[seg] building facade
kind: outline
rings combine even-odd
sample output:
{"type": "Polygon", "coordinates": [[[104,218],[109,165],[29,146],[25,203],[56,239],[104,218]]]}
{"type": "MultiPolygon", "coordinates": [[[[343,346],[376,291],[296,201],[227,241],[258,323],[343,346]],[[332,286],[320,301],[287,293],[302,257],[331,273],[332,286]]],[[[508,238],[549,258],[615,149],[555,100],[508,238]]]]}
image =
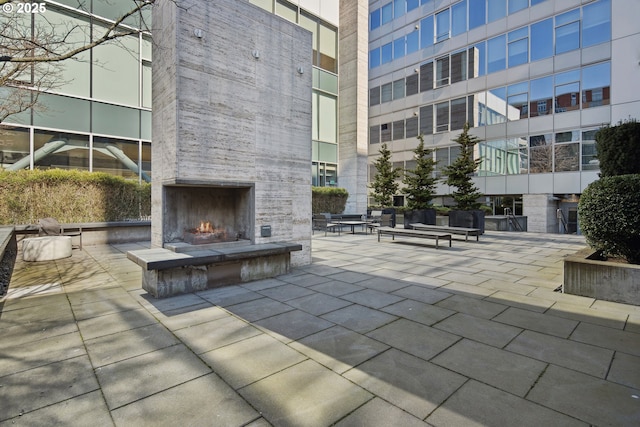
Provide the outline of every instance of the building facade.
{"type": "MultiPolygon", "coordinates": [[[[394,167],[411,169],[415,164],[412,150],[418,145],[417,136],[423,133],[426,146],[434,150],[437,175],[457,157],[458,149],[453,141],[467,122],[482,142],[476,147],[475,157],[482,161],[474,179],[495,214],[503,214],[505,207],[528,217],[529,232],[579,232],[577,205],[581,191],[599,177],[594,135],[600,126],[640,116],[640,87],[635,83],[640,72],[640,29],[632,17],[640,12],[640,2],[627,0],[376,0],[369,3],[369,181],[376,172],[372,165],[383,142],[392,150],[394,167]]],[[[448,204],[450,189],[440,183],[436,202],[448,204]]],[[[403,205],[402,195],[395,202],[403,205]]]]}

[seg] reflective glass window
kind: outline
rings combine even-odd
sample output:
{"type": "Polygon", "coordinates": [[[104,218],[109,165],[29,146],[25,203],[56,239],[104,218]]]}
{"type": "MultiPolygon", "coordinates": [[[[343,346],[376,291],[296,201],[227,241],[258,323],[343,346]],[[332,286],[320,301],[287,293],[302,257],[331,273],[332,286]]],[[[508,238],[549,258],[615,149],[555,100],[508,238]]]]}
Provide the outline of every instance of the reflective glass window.
{"type": "Polygon", "coordinates": [[[151,64],[145,61],[142,65],[142,107],[148,108],[152,108],[152,69],[151,64]]]}
{"type": "Polygon", "coordinates": [[[421,48],[425,48],[434,44],[434,27],[433,14],[420,21],[420,28],[421,48]]]}
{"type": "Polygon", "coordinates": [[[373,68],[377,67],[381,65],[381,50],[380,48],[376,48],[372,50],[371,49],[369,60],[369,68],[373,68]]]}
{"type": "Polygon", "coordinates": [[[506,16],[506,0],[487,0],[487,14],[488,22],[492,22],[498,19],[502,18],[506,16]]]}
{"type": "Polygon", "coordinates": [[[369,130],[369,143],[371,144],[375,144],[380,142],[380,127],[381,126],[377,125],[375,126],[371,126],[369,130]]]}
{"type": "Polygon", "coordinates": [[[390,142],[392,133],[391,132],[392,127],[391,123],[383,123],[385,124],[381,124],[380,128],[381,142],[390,142]]]}
{"type": "Polygon", "coordinates": [[[152,138],[152,115],[151,111],[141,110],[141,139],[150,141],[152,138]]]}
{"type": "Polygon", "coordinates": [[[436,113],[436,132],[445,132],[449,130],[449,103],[448,101],[441,103],[435,105],[436,113]]]}
{"type": "Polygon", "coordinates": [[[582,131],[582,146],[581,160],[582,170],[595,170],[599,169],[599,161],[597,158],[597,154],[595,142],[595,133],[598,131],[594,129],[595,130],[582,131]]]}
{"type": "Polygon", "coordinates": [[[389,22],[393,19],[393,7],[392,3],[389,3],[381,7],[381,21],[382,25],[383,25],[389,22]]]}
{"type": "Polygon", "coordinates": [[[553,78],[549,76],[544,78],[536,79],[530,81],[530,106],[529,111],[530,117],[540,116],[550,114],[552,111],[553,83],[553,78]]]}
{"type": "Polygon", "coordinates": [[[595,107],[603,105],[609,105],[610,101],[610,83],[611,79],[610,62],[603,63],[583,68],[582,71],[582,108],[586,108],[595,107]]]}
{"type": "Polygon", "coordinates": [[[451,55],[451,83],[454,83],[468,79],[467,78],[468,65],[467,62],[467,52],[466,50],[458,52],[451,55]]]}
{"type": "Polygon", "coordinates": [[[552,171],[553,160],[552,141],[552,134],[544,134],[542,135],[534,135],[529,138],[529,144],[530,148],[529,157],[530,160],[529,165],[529,173],[548,173],[552,171]]]}
{"type": "Polygon", "coordinates": [[[369,97],[370,101],[369,105],[372,106],[380,104],[380,86],[376,86],[376,87],[370,89],[369,92],[369,97]]]}
{"type": "Polygon", "coordinates": [[[427,135],[433,134],[433,107],[434,106],[430,105],[420,107],[419,115],[420,119],[420,133],[427,135]]]}
{"type": "Polygon", "coordinates": [[[142,146],[142,156],[141,160],[142,170],[148,177],[152,177],[151,151],[151,144],[143,141],[142,146]]]}
{"type": "Polygon", "coordinates": [[[531,25],[531,34],[530,36],[531,52],[530,56],[532,61],[534,61],[550,57],[553,55],[553,18],[548,19],[531,25]]]}
{"type": "Polygon", "coordinates": [[[529,5],[529,0],[508,0],[508,13],[511,14],[524,9],[528,7],[529,5]]]}
{"type": "Polygon", "coordinates": [[[569,144],[554,145],[554,171],[557,172],[578,171],[580,164],[580,143],[571,143],[569,144]]]}
{"type": "Polygon", "coordinates": [[[370,17],[370,29],[373,30],[381,26],[381,9],[378,8],[371,12],[370,17]]]}
{"type": "Polygon", "coordinates": [[[469,30],[486,24],[486,0],[469,0],[469,30]]]}
{"type": "Polygon", "coordinates": [[[29,129],[0,126],[0,169],[18,170],[30,167],[30,138],[29,129]]]}
{"type": "Polygon", "coordinates": [[[534,6],[535,5],[543,2],[547,0],[531,0],[531,6],[534,6]]]}
{"type": "Polygon", "coordinates": [[[506,170],[507,174],[522,174],[528,172],[528,154],[527,141],[526,137],[507,138],[507,153],[506,170]]]}
{"type": "Polygon", "coordinates": [[[294,23],[297,23],[298,8],[295,5],[284,0],[276,0],[276,9],[275,13],[280,16],[294,23]]]}
{"type": "Polygon", "coordinates": [[[402,37],[393,41],[393,55],[394,59],[402,58],[405,54],[405,41],[404,37],[402,37]]]}
{"type": "Polygon", "coordinates": [[[400,79],[393,82],[393,98],[394,100],[404,98],[405,94],[405,82],[404,78],[400,79]]]}
{"type": "MultiPolygon", "coordinates": [[[[57,129],[64,129],[85,132],[90,132],[90,101],[76,98],[60,96],[46,93],[40,93],[38,97],[39,108],[33,110],[33,125],[57,129]]],[[[118,127],[119,123],[113,122],[112,127],[118,127]]],[[[13,116],[8,119],[13,119],[13,116]]]]}
{"type": "Polygon", "coordinates": [[[555,53],[559,54],[580,48],[580,13],[579,9],[575,9],[575,10],[556,16],[555,21],[555,38],[556,42],[555,47],[555,53]]]}
{"type": "Polygon", "coordinates": [[[115,105],[93,102],[91,111],[92,121],[92,131],[95,133],[120,136],[127,138],[140,138],[140,110],[115,105]]]}
{"type": "Polygon", "coordinates": [[[528,82],[524,82],[516,84],[507,87],[507,97],[508,102],[507,109],[507,119],[510,121],[528,118],[528,111],[529,107],[528,96],[528,82]]]}
{"type": "Polygon", "coordinates": [[[408,34],[407,33],[406,40],[406,54],[410,54],[419,50],[419,31],[415,31],[408,34]]]}
{"type": "Polygon", "coordinates": [[[139,167],[140,163],[139,156],[139,143],[136,141],[130,141],[99,137],[94,137],[93,144],[93,161],[92,170],[95,172],[105,172],[112,175],[116,175],[131,179],[135,179],[140,175],[139,167]]]}
{"type": "Polygon", "coordinates": [[[320,23],[319,40],[319,50],[320,58],[319,67],[337,74],[337,30],[320,23]]]}
{"type": "Polygon", "coordinates": [[[580,107],[580,72],[577,70],[558,74],[555,77],[555,112],[559,113],[579,109],[580,107]]]}
{"type": "Polygon", "coordinates": [[[451,7],[451,27],[452,37],[463,33],[467,31],[467,0],[463,0],[451,7]]]}
{"type": "Polygon", "coordinates": [[[487,98],[486,125],[502,123],[506,122],[507,96],[505,87],[491,89],[487,93],[487,98]]]}
{"type": "Polygon", "coordinates": [[[405,134],[406,138],[417,137],[419,133],[418,130],[419,130],[418,123],[418,117],[410,117],[412,118],[407,118],[405,121],[405,134]]]}
{"type": "Polygon", "coordinates": [[[449,75],[450,71],[449,62],[450,59],[449,56],[445,56],[438,59],[436,59],[436,87],[444,86],[449,84],[449,75]]]}
{"type": "Polygon", "coordinates": [[[312,62],[314,66],[319,66],[320,62],[318,49],[319,47],[319,25],[318,18],[302,12],[299,16],[299,25],[304,28],[308,30],[312,33],[312,42],[313,58],[312,62]]]}
{"type": "Polygon", "coordinates": [[[419,0],[407,0],[406,6],[407,8],[407,12],[412,10],[418,8],[420,4],[419,0]]]}
{"type": "Polygon", "coordinates": [[[433,89],[434,74],[433,69],[433,62],[428,62],[420,66],[420,92],[425,92],[425,91],[433,89]]]}
{"type": "Polygon", "coordinates": [[[610,0],[600,0],[583,7],[582,26],[583,24],[582,41],[583,47],[589,46],[611,40],[611,7],[610,0]]]}
{"type": "Polygon", "coordinates": [[[392,100],[392,96],[393,88],[392,83],[388,83],[381,86],[381,100],[384,104],[384,102],[389,102],[392,100]]]}
{"type": "Polygon", "coordinates": [[[464,125],[467,120],[466,113],[466,109],[467,101],[465,97],[460,98],[451,100],[451,108],[450,130],[452,131],[456,130],[463,129],[464,125]]]}
{"type": "Polygon", "coordinates": [[[513,31],[508,34],[508,67],[512,67],[523,64],[528,62],[528,47],[529,43],[528,38],[528,26],[520,29],[513,31]]]}
{"type": "Polygon", "coordinates": [[[478,174],[486,176],[492,176],[505,175],[506,157],[507,159],[506,146],[506,140],[492,140],[479,145],[480,152],[479,154],[482,161],[478,170],[478,174]]]}
{"type": "Polygon", "coordinates": [[[486,42],[482,42],[469,49],[469,56],[468,60],[469,64],[469,78],[478,77],[486,75],[486,42]]]}
{"type": "Polygon", "coordinates": [[[392,137],[393,140],[399,140],[404,139],[404,120],[401,120],[393,122],[392,137]]]}
{"type": "Polygon", "coordinates": [[[387,43],[381,47],[381,50],[382,64],[388,63],[392,61],[393,57],[392,52],[393,54],[393,50],[392,43],[387,43]]]}
{"type": "Polygon", "coordinates": [[[419,85],[419,78],[418,74],[413,74],[411,75],[406,77],[405,93],[407,97],[408,96],[413,95],[418,93],[419,85]]]}
{"type": "Polygon", "coordinates": [[[506,39],[505,35],[501,35],[487,41],[487,73],[490,73],[502,70],[506,68],[506,39]]]}
{"type": "MultiPolygon", "coordinates": [[[[127,13],[132,11],[137,5],[129,0],[93,0],[92,4],[93,12],[94,14],[114,21],[120,18],[127,13]]],[[[140,14],[135,14],[124,22],[139,28],[140,22],[140,14]]],[[[72,7],[78,7],[79,4],[86,3],[86,1],[75,1],[75,5],[72,7]]],[[[145,21],[150,28],[150,20],[147,21],[145,16],[145,21]]]]}
{"type": "MultiPolygon", "coordinates": [[[[134,36],[118,38],[118,43],[100,45],[92,50],[93,60],[92,73],[93,97],[102,100],[135,106],[139,105],[138,97],[139,91],[139,69],[140,65],[139,56],[139,38],[134,36]],[[128,53],[123,55],[123,49],[128,53]]],[[[94,24],[94,28],[98,27],[98,31],[106,31],[106,27],[98,26],[94,24]]]]}
{"type": "Polygon", "coordinates": [[[405,14],[406,8],[406,0],[394,0],[394,19],[399,17],[405,14]]]}
{"type": "Polygon", "coordinates": [[[436,29],[436,43],[448,39],[450,36],[450,11],[451,10],[447,9],[442,11],[435,15],[436,29]]]}
{"type": "Polygon", "coordinates": [[[469,102],[469,122],[471,127],[486,126],[486,113],[487,97],[486,92],[480,92],[468,96],[469,102]]]}
{"type": "Polygon", "coordinates": [[[34,167],[42,169],[54,168],[90,170],[89,157],[89,136],[83,135],[40,130],[36,129],[34,132],[34,167]],[[45,150],[39,150],[47,144],[45,150]]]}
{"type": "Polygon", "coordinates": [[[560,143],[579,142],[580,140],[580,131],[576,130],[575,130],[570,131],[558,132],[555,134],[555,141],[558,145],[560,143]]]}

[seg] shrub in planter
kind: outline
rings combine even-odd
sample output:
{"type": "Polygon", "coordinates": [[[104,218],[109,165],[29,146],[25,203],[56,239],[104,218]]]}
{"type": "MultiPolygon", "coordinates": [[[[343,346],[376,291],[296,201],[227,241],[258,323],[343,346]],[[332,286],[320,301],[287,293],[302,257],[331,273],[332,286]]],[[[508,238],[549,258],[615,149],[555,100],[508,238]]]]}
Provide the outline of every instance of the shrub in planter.
{"type": "Polygon", "coordinates": [[[640,200],[640,174],[630,174],[617,176],[603,177],[589,185],[582,194],[578,208],[578,212],[581,224],[581,229],[591,247],[606,256],[619,256],[634,264],[640,264],[640,200]]]}
{"type": "Polygon", "coordinates": [[[434,196],[437,180],[433,175],[436,162],[433,158],[433,150],[424,147],[424,138],[421,133],[418,137],[419,143],[414,151],[415,165],[415,169],[405,169],[405,175],[403,179],[405,186],[404,191],[406,194],[408,210],[404,214],[404,224],[405,228],[409,228],[411,223],[419,223],[435,225],[436,219],[436,213],[431,204],[434,196]]]}
{"type": "Polygon", "coordinates": [[[344,211],[348,197],[348,192],[346,189],[337,187],[312,187],[312,211],[314,214],[327,212],[334,214],[339,214],[344,211]]]}
{"type": "Polygon", "coordinates": [[[600,177],[631,174],[640,174],[640,138],[640,123],[634,120],[630,120],[625,122],[620,122],[614,126],[606,126],[598,130],[595,135],[597,156],[600,164],[600,177]]]}

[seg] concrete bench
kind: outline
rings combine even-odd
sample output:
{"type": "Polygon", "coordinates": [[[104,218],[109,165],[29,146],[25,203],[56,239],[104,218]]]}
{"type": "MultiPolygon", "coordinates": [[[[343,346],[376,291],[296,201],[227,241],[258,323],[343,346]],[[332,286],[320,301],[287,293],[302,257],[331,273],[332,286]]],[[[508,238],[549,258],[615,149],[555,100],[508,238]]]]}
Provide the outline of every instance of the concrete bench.
{"type": "Polygon", "coordinates": [[[22,240],[23,256],[23,261],[47,261],[60,259],[70,257],[72,253],[71,236],[43,236],[41,237],[29,238],[22,240]]]}
{"type": "Polygon", "coordinates": [[[427,225],[419,223],[411,224],[410,223],[410,227],[415,230],[432,231],[438,231],[445,232],[453,234],[458,234],[465,235],[465,241],[468,241],[468,236],[476,236],[476,240],[479,241],[479,235],[482,234],[481,230],[476,228],[453,227],[447,226],[427,225]]]}
{"type": "Polygon", "coordinates": [[[214,249],[200,249],[196,247],[187,252],[179,252],[161,248],[144,249],[127,252],[127,258],[140,266],[143,271],[143,288],[157,298],[198,291],[225,285],[234,284],[278,276],[289,272],[290,252],[302,250],[302,245],[295,243],[277,242],[279,243],[252,244],[221,246],[214,249]]]}
{"type": "Polygon", "coordinates": [[[452,244],[451,234],[434,232],[417,230],[407,229],[402,229],[387,227],[378,227],[378,241],[380,241],[380,236],[384,234],[391,235],[393,240],[395,240],[395,236],[414,237],[433,239],[435,239],[436,250],[439,246],[439,240],[449,240],[449,248],[452,244]]]}

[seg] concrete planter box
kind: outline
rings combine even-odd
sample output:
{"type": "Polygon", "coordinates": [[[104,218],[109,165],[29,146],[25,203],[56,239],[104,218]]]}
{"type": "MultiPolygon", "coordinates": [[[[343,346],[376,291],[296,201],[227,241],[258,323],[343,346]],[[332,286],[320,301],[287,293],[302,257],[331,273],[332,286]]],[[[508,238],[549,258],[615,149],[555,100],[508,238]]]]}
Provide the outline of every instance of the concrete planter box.
{"type": "Polygon", "coordinates": [[[591,250],[583,250],[572,256],[566,257],[564,261],[564,282],[563,289],[564,293],[585,296],[603,300],[636,305],[640,305],[640,265],[636,265],[617,262],[604,261],[590,258],[594,258],[591,250]]]}
{"type": "Polygon", "coordinates": [[[436,225],[436,213],[435,209],[422,209],[420,210],[413,210],[405,211],[403,215],[403,220],[404,228],[411,229],[410,224],[415,223],[420,223],[428,225],[436,225]]]}
{"type": "Polygon", "coordinates": [[[484,211],[480,210],[460,211],[462,210],[451,210],[449,213],[449,226],[452,227],[477,228],[481,230],[483,234],[485,230],[485,216],[484,211]]]}

